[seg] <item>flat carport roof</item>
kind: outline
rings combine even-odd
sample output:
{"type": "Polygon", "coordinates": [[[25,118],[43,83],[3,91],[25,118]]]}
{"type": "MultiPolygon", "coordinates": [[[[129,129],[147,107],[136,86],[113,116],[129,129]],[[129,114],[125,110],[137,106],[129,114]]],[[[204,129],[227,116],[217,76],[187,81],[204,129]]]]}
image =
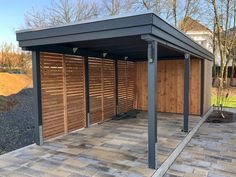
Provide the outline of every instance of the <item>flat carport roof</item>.
{"type": "Polygon", "coordinates": [[[147,58],[147,43],[144,39],[153,38],[158,42],[158,59],[179,58],[183,57],[183,53],[188,53],[197,58],[212,60],[214,58],[213,54],[198,44],[188,37],[182,32],[173,27],[153,13],[145,13],[143,14],[138,14],[130,16],[113,17],[106,19],[94,21],[90,21],[74,24],[48,28],[44,29],[39,29],[19,31],[17,33],[17,39],[19,42],[19,46],[27,50],[56,50],[60,52],[74,53],[97,57],[104,56],[105,52],[108,58],[121,59],[128,58],[131,60],[143,60],[147,58]]]}
{"type": "MultiPolygon", "coordinates": [[[[20,31],[17,32],[17,39],[19,42],[19,46],[26,50],[32,50],[34,87],[36,130],[36,143],[40,144],[41,133],[42,129],[41,85],[40,80],[40,60],[39,51],[77,55],[89,57],[93,57],[135,61],[148,60],[148,146],[148,162],[150,168],[156,168],[156,153],[157,131],[156,127],[157,122],[156,107],[156,89],[157,59],[183,59],[185,64],[184,81],[184,116],[183,131],[188,133],[189,101],[189,89],[190,57],[202,59],[202,61],[206,59],[212,61],[214,58],[213,54],[192,40],[183,33],[167,23],[153,13],[146,13],[129,16],[117,17],[95,21],[90,21],[76,24],[40,29],[20,31]]],[[[204,76],[202,71],[201,76],[201,84],[204,80],[204,76]]],[[[204,88],[202,83],[200,88],[204,88]]],[[[89,99],[88,95],[85,99],[89,99]]]]}

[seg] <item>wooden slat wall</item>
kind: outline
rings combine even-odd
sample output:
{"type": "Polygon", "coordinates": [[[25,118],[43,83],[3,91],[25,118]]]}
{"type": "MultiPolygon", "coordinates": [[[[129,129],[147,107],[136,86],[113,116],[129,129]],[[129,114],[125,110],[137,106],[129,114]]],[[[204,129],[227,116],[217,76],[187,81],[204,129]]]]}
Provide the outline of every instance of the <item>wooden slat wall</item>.
{"type": "Polygon", "coordinates": [[[136,104],[136,63],[128,61],[127,64],[127,72],[126,70],[127,77],[126,75],[127,83],[127,111],[134,109],[135,106],[136,108],[135,102],[136,104]]]}
{"type": "Polygon", "coordinates": [[[103,100],[103,119],[106,120],[110,118],[115,115],[116,107],[115,100],[116,102],[115,95],[115,64],[114,60],[104,59],[103,62],[103,100]]]}
{"type": "Polygon", "coordinates": [[[119,115],[121,113],[127,112],[127,89],[126,84],[127,86],[126,71],[127,69],[126,68],[127,62],[125,61],[119,61],[117,62],[118,68],[118,104],[119,106],[118,111],[119,115]]]}
{"type": "Polygon", "coordinates": [[[118,61],[118,104],[119,106],[118,113],[123,113],[133,109],[136,108],[136,63],[129,61],[118,61]]]}
{"type": "Polygon", "coordinates": [[[204,86],[204,113],[205,113],[210,109],[211,105],[211,95],[212,79],[212,62],[207,60],[203,61],[205,62],[204,69],[205,69],[204,86]]]}
{"type": "MultiPolygon", "coordinates": [[[[184,64],[183,60],[162,60],[158,61],[157,68],[157,110],[161,112],[179,113],[183,113],[183,97],[184,79],[183,81],[184,75],[184,64]]],[[[200,60],[193,59],[191,60],[190,71],[190,113],[198,115],[200,114],[200,77],[200,60]]],[[[147,75],[147,62],[138,62],[137,65],[137,108],[143,110],[147,110],[148,105],[148,95],[147,88],[148,84],[147,75]]]]}
{"type": "Polygon", "coordinates": [[[41,82],[42,102],[42,106],[43,128],[43,137],[46,139],[50,138],[55,137],[64,133],[64,108],[63,93],[64,89],[63,84],[63,55],[58,54],[42,53],[40,54],[41,62],[41,82]]]}
{"type": "Polygon", "coordinates": [[[90,104],[90,123],[92,124],[97,123],[102,121],[102,59],[94,58],[89,58],[88,62],[89,64],[89,86],[90,104]]]}
{"type": "Polygon", "coordinates": [[[85,115],[85,101],[84,96],[85,98],[84,85],[84,61],[82,57],[79,57],[66,55],[65,58],[66,78],[66,88],[67,112],[68,126],[68,130],[69,132],[75,130],[85,127],[86,122],[85,115]]]}
{"type": "Polygon", "coordinates": [[[47,53],[40,53],[41,63],[41,77],[42,97],[43,129],[43,133],[44,139],[52,138],[71,131],[76,130],[85,126],[85,112],[84,77],[84,66],[82,57],[78,57],[66,55],[47,53]]]}

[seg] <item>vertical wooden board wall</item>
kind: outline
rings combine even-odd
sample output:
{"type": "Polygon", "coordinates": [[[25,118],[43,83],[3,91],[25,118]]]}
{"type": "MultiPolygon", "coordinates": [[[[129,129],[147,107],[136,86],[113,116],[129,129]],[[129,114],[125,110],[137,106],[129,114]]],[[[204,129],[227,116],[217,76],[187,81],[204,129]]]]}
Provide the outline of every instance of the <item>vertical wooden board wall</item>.
{"type": "Polygon", "coordinates": [[[90,123],[92,124],[97,123],[102,121],[102,59],[96,58],[90,58],[88,59],[89,67],[89,83],[90,109],[90,123]]]}
{"type": "Polygon", "coordinates": [[[199,59],[192,59],[190,65],[190,113],[194,115],[200,115],[200,111],[201,95],[201,60],[199,59]]]}
{"type": "Polygon", "coordinates": [[[84,90],[84,77],[85,79],[84,72],[84,62],[82,57],[76,56],[65,55],[64,60],[65,60],[65,64],[66,84],[66,92],[67,110],[67,120],[68,126],[67,124],[68,130],[69,132],[75,130],[85,127],[85,122],[86,124],[85,117],[85,103],[84,99],[85,95],[84,90]]]}
{"type": "Polygon", "coordinates": [[[204,114],[205,113],[210,109],[211,105],[211,96],[212,80],[212,62],[207,60],[205,60],[204,67],[205,72],[204,73],[204,108],[203,106],[204,110],[204,114]]]}
{"type": "Polygon", "coordinates": [[[44,53],[40,53],[41,65],[41,82],[42,102],[42,106],[43,128],[43,135],[44,139],[48,139],[54,137],[55,137],[64,133],[64,108],[63,93],[64,89],[63,84],[63,62],[62,64],[63,59],[63,55],[59,54],[44,53]]]}
{"type": "MultiPolygon", "coordinates": [[[[183,104],[184,72],[184,64],[183,60],[160,60],[157,64],[157,110],[161,112],[179,113],[183,113],[183,104]]],[[[193,59],[191,60],[190,77],[190,114],[200,114],[200,60],[193,59]]],[[[147,86],[148,88],[147,71],[147,62],[138,62],[137,65],[137,104],[137,108],[143,110],[147,110],[148,99],[147,86]]]]}
{"type": "Polygon", "coordinates": [[[137,62],[136,65],[136,79],[137,77],[136,86],[136,90],[137,108],[135,109],[146,110],[147,110],[148,104],[147,99],[148,101],[148,91],[147,93],[148,83],[147,66],[147,62],[145,61],[141,62],[137,62]]]}
{"type": "Polygon", "coordinates": [[[104,59],[103,60],[103,98],[103,119],[105,120],[110,118],[115,115],[116,109],[115,89],[115,64],[114,60],[104,59]]]}

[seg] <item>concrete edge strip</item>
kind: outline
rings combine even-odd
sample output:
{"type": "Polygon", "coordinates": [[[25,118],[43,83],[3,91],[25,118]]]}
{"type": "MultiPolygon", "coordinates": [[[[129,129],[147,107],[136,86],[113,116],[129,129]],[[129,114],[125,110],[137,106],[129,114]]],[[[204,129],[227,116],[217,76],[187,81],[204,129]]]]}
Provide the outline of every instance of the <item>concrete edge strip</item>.
{"type": "Polygon", "coordinates": [[[212,106],[204,116],[203,115],[200,121],[188,134],[184,139],[171,154],[164,162],[160,167],[160,168],[157,169],[152,176],[153,177],[160,177],[164,176],[167,171],[175,160],[178,157],[185,147],[189,142],[192,138],[195,133],[197,132],[200,127],[205,121],[209,115],[213,110],[212,106]]]}
{"type": "Polygon", "coordinates": [[[30,147],[32,147],[36,146],[36,143],[33,143],[33,144],[25,146],[15,150],[9,152],[3,153],[5,154],[0,155],[0,158],[4,158],[6,156],[11,155],[24,150],[30,147]]]}

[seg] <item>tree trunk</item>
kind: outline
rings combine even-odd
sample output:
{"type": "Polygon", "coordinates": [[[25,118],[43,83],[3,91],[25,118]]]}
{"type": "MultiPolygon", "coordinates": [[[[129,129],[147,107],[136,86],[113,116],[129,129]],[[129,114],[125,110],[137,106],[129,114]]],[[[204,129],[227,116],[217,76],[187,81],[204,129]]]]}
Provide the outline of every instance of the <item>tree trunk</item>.
{"type": "Polygon", "coordinates": [[[176,8],[177,8],[176,4],[176,0],[173,0],[173,9],[174,23],[176,28],[177,26],[177,17],[176,8]]]}
{"type": "Polygon", "coordinates": [[[235,68],[235,58],[233,58],[232,65],[231,75],[231,79],[230,81],[231,87],[233,85],[233,81],[235,68]]]}
{"type": "Polygon", "coordinates": [[[228,62],[225,66],[224,73],[224,80],[227,87],[228,84],[228,62]]]}

